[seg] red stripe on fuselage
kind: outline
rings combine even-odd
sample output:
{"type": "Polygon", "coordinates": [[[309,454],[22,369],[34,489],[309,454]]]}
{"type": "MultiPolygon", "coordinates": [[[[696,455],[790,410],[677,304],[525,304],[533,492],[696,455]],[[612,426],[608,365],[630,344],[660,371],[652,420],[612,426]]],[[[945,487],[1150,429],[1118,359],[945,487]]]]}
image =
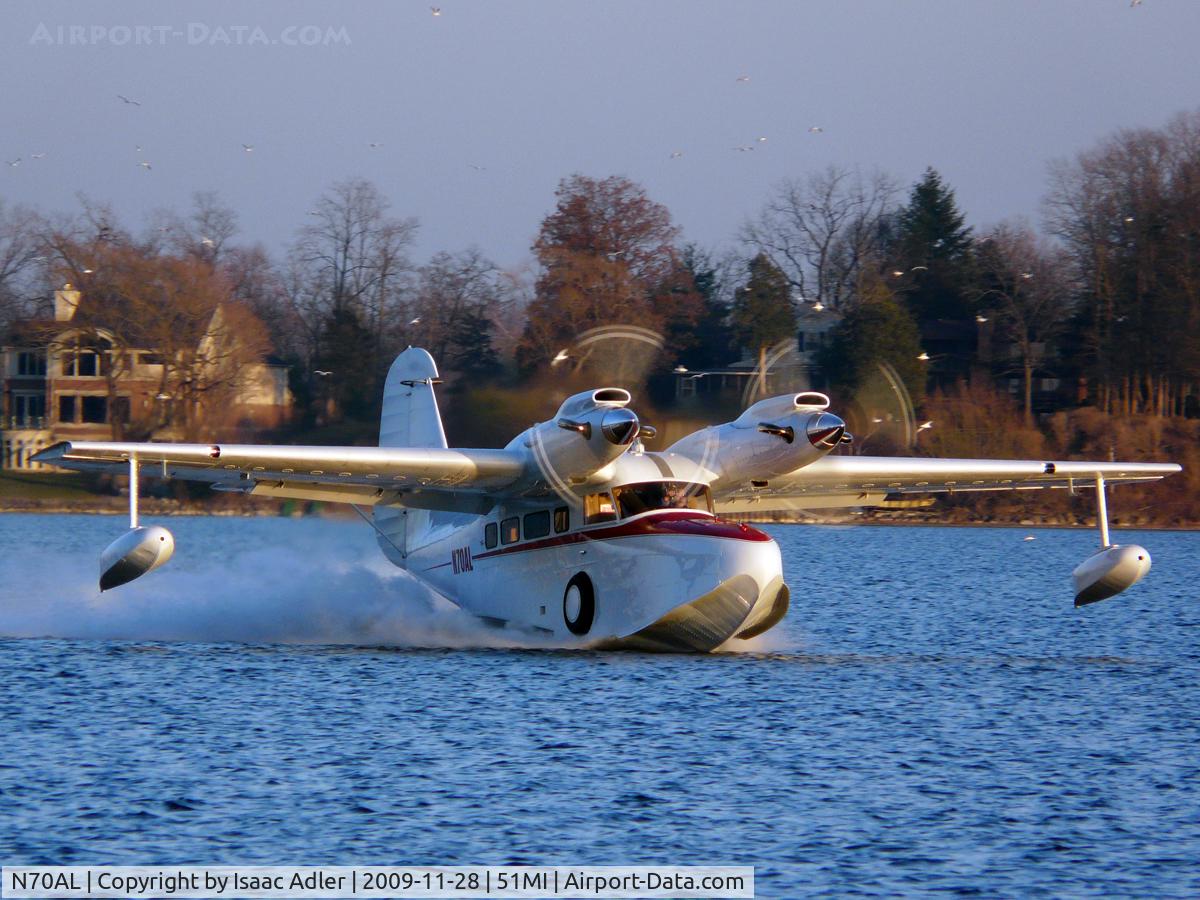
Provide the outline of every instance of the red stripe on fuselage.
{"type": "Polygon", "coordinates": [[[770,542],[770,536],[750,526],[695,514],[688,511],[672,511],[623,522],[615,525],[590,529],[514,545],[474,555],[475,561],[512,553],[600,540],[648,536],[696,536],[755,542],[770,542]]]}

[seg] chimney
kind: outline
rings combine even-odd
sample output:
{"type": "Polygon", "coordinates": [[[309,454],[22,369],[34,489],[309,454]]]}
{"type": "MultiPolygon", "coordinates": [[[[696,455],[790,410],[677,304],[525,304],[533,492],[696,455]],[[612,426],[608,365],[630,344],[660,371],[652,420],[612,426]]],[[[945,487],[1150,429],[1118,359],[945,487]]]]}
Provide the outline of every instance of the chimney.
{"type": "Polygon", "coordinates": [[[65,283],[62,289],[54,291],[54,302],[55,320],[59,322],[69,322],[75,314],[81,296],[79,291],[74,289],[71,283],[65,283]]]}

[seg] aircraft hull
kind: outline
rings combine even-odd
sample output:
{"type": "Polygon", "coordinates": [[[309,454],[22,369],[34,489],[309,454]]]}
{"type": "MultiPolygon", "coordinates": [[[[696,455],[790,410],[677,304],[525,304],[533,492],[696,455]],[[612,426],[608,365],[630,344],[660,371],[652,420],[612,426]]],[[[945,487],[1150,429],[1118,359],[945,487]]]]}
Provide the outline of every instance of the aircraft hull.
{"type": "Polygon", "coordinates": [[[407,561],[409,571],[462,607],[489,620],[535,629],[570,646],[706,652],[741,634],[758,633],[781,617],[787,603],[779,547],[769,536],[753,528],[680,511],[654,512],[610,525],[485,550],[482,527],[459,530],[412,553],[407,561]]]}

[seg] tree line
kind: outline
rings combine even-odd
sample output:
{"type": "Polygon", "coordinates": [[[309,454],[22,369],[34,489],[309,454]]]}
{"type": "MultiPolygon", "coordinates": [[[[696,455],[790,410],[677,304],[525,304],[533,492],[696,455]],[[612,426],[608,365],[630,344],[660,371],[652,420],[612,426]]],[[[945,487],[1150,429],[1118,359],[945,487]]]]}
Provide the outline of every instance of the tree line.
{"type": "MultiPolygon", "coordinates": [[[[572,175],[562,180],[524,266],[504,269],[477,247],[413,261],[417,220],[397,215],[378,187],[360,178],[336,182],[317,199],[289,247],[275,257],[260,244],[240,241],[236,210],[212,192],[197,193],[187,213],[158,212],[138,234],[120,224],[109,207],[84,199],[79,214],[57,217],[0,202],[0,326],[49,315],[53,289],[68,281],[82,291],[95,321],[130,345],[159,348],[182,368],[220,306],[229,336],[228,351],[260,356],[270,348],[287,362],[303,426],[375,427],[383,379],[391,359],[408,344],[431,350],[454,391],[483,383],[521,385],[543,379],[561,382],[585,368],[585,354],[567,352],[588,330],[620,323],[656,335],[653,359],[640,372],[654,402],[670,403],[675,367],[698,372],[747,356],[764,363],[768,349],[795,336],[800,312],[826,309],[840,317],[821,358],[832,389],[852,395],[885,363],[919,405],[929,383],[921,336],[936,322],[987,323],[988,334],[1013,351],[991,364],[990,375],[1020,378],[1020,413],[1026,425],[1034,423],[1034,381],[1048,360],[1079,401],[1108,414],[1195,415],[1200,374],[1200,115],[1199,111],[1178,116],[1161,129],[1122,129],[1074,158],[1052,165],[1041,232],[1026,221],[1005,222],[977,232],[968,226],[950,185],[932,168],[907,190],[888,174],[833,166],[776,184],[758,211],[737,230],[737,248],[720,253],[685,242],[668,209],[629,178],[572,175]]],[[[193,377],[191,384],[219,399],[221,392],[193,377]]]]}

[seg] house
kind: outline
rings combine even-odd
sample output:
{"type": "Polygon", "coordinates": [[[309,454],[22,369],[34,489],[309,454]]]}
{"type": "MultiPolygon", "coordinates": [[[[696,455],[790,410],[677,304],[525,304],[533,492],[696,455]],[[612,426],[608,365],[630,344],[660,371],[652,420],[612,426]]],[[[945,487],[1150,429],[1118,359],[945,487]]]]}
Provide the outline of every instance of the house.
{"type": "MultiPolygon", "coordinates": [[[[113,331],[94,321],[85,322],[76,316],[82,297],[69,284],[54,293],[54,319],[28,319],[15,324],[0,347],[0,469],[44,469],[30,458],[41,449],[61,440],[173,439],[180,436],[170,424],[176,404],[187,402],[170,382],[168,362],[158,348],[124,346],[113,331]]],[[[238,436],[283,424],[290,416],[293,400],[287,385],[287,366],[271,358],[239,367],[220,415],[210,417],[214,437],[238,436]]],[[[217,328],[221,311],[219,307],[201,343],[200,357],[217,328]]]]}

